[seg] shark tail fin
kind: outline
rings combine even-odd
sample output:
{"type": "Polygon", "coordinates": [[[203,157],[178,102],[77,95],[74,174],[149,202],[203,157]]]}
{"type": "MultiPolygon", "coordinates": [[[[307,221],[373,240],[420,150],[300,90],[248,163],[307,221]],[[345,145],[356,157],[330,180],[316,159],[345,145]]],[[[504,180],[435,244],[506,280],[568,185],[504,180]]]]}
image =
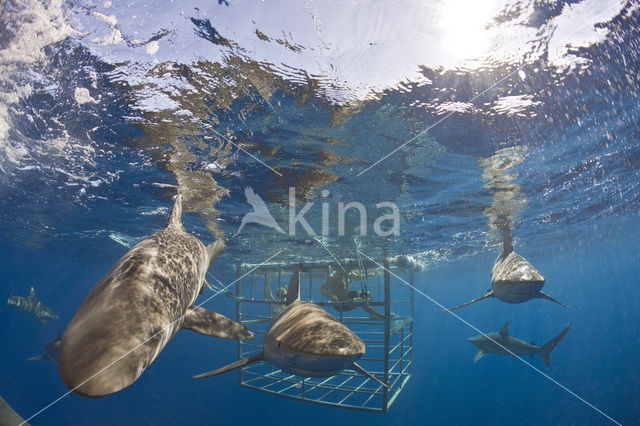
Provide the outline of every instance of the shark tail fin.
{"type": "Polygon", "coordinates": [[[27,360],[46,360],[50,359],[45,355],[47,354],[41,354],[43,355],[39,355],[27,358],[27,360]]]}
{"type": "Polygon", "coordinates": [[[551,340],[543,345],[540,351],[540,356],[546,366],[550,366],[550,353],[555,347],[564,337],[572,326],[572,322],[567,325],[567,326],[564,330],[551,340]]]}
{"type": "Polygon", "coordinates": [[[7,295],[6,304],[7,302],[7,308],[9,305],[9,300],[13,289],[12,288],[8,290],[7,295]]]}
{"type": "Polygon", "coordinates": [[[537,296],[539,298],[540,298],[554,302],[568,309],[569,307],[556,299],[552,297],[541,291],[540,290],[537,296]]]}
{"type": "Polygon", "coordinates": [[[193,378],[199,379],[221,374],[244,366],[251,363],[264,360],[264,353],[262,352],[259,354],[255,355],[248,358],[243,358],[237,361],[227,365],[218,369],[207,372],[193,376],[193,378]]]}
{"type": "Polygon", "coordinates": [[[220,239],[219,239],[206,246],[206,248],[209,258],[209,264],[213,263],[213,262],[222,252],[226,247],[226,245],[224,241],[220,239]]]}
{"type": "Polygon", "coordinates": [[[386,384],[377,378],[362,367],[356,363],[354,361],[353,365],[354,369],[359,372],[377,382],[384,387],[388,389],[390,389],[390,387],[386,384]]]}
{"type": "Polygon", "coordinates": [[[447,309],[443,310],[443,312],[448,312],[471,304],[484,299],[491,297],[493,297],[493,292],[492,290],[485,294],[485,295],[472,300],[457,306],[447,309]]]}

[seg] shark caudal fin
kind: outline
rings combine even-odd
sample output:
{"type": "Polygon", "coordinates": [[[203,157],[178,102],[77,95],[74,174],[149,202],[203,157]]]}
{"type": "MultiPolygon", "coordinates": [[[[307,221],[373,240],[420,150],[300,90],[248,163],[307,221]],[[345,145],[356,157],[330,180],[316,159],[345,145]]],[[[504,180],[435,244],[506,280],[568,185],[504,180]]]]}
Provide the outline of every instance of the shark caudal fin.
{"type": "Polygon", "coordinates": [[[552,297],[541,291],[539,291],[537,295],[538,298],[540,298],[554,302],[568,309],[569,307],[556,299],[552,297]]]}
{"type": "Polygon", "coordinates": [[[300,298],[300,266],[298,266],[291,279],[288,287],[285,304],[287,306],[300,298]]]}
{"type": "Polygon", "coordinates": [[[443,312],[448,312],[471,304],[484,299],[491,297],[493,297],[493,292],[492,290],[485,294],[485,295],[472,300],[457,306],[447,309],[443,310],[443,312]]]}
{"type": "Polygon", "coordinates": [[[248,329],[242,325],[224,316],[197,306],[192,306],[187,310],[181,328],[191,330],[198,333],[214,337],[240,340],[253,338],[253,333],[248,329]]]}
{"type": "Polygon", "coordinates": [[[175,198],[175,200],[167,222],[166,227],[175,226],[182,228],[182,223],[181,219],[182,211],[182,197],[179,191],[175,198]]]}
{"type": "Polygon", "coordinates": [[[559,334],[554,338],[542,346],[540,352],[540,356],[546,366],[550,366],[550,361],[549,357],[551,352],[555,347],[564,337],[572,326],[572,323],[569,323],[567,327],[559,334]]]}
{"type": "Polygon", "coordinates": [[[264,353],[260,352],[262,353],[255,355],[248,358],[244,358],[232,363],[218,369],[206,372],[192,377],[197,379],[209,377],[221,374],[241,367],[251,363],[264,360],[264,353]]]}
{"type": "Polygon", "coordinates": [[[219,256],[226,247],[225,241],[221,240],[217,240],[206,246],[206,248],[209,259],[209,265],[219,256]]]}
{"type": "Polygon", "coordinates": [[[377,382],[384,387],[388,389],[390,389],[390,387],[386,384],[377,378],[362,367],[356,363],[354,361],[353,365],[354,369],[359,372],[377,382]]]}

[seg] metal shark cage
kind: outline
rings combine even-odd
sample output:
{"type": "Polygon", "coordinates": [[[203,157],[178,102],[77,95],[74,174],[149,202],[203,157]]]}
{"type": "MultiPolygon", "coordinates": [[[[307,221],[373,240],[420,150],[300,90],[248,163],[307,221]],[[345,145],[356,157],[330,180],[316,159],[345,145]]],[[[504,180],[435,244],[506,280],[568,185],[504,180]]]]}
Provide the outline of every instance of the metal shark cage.
{"type": "MultiPolygon", "coordinates": [[[[316,303],[348,327],[362,339],[366,346],[366,352],[358,362],[364,368],[389,385],[388,390],[366,376],[346,369],[333,377],[305,378],[289,374],[265,362],[254,363],[239,369],[239,382],[241,386],[283,397],[324,405],[367,411],[386,413],[411,377],[413,363],[414,315],[414,294],[413,289],[388,272],[389,268],[413,287],[413,271],[406,267],[406,262],[395,261],[398,257],[379,261],[383,268],[369,261],[369,268],[355,260],[347,261],[340,266],[332,262],[302,263],[300,275],[301,299],[316,303]],[[345,300],[338,300],[326,290],[328,278],[339,268],[351,277],[347,280],[349,297],[345,300]]],[[[236,320],[253,331],[255,336],[252,340],[238,342],[238,359],[260,353],[262,349],[262,341],[271,321],[284,306],[284,299],[290,278],[299,264],[268,264],[262,265],[238,264],[236,270],[238,280],[236,290],[236,320]]]]}

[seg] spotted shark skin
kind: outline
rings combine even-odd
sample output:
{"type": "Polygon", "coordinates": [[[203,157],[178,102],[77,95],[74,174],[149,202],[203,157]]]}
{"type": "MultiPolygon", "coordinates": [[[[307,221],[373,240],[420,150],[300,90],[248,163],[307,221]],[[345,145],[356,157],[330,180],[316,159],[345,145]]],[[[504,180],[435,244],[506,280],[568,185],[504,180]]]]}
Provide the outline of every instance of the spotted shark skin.
{"type": "Polygon", "coordinates": [[[163,348],[180,329],[185,328],[211,336],[232,339],[246,339],[254,335],[245,327],[221,315],[192,305],[205,284],[205,274],[211,263],[225,247],[223,241],[217,241],[206,247],[195,237],[185,232],[181,220],[181,198],[178,194],[165,228],[141,241],[130,249],[94,286],[76,311],[63,334],[59,360],[59,370],[65,384],[76,393],[90,397],[104,396],[120,390],[132,384],[153,361],[163,348]]]}
{"type": "Polygon", "coordinates": [[[273,320],[265,335],[262,353],[248,358],[244,358],[226,366],[194,377],[201,378],[217,375],[251,363],[264,360],[289,373],[306,377],[328,377],[336,374],[345,369],[350,368],[360,372],[384,386],[389,387],[360,366],[356,362],[365,352],[365,343],[349,329],[320,307],[310,302],[300,300],[300,267],[291,278],[286,298],[285,307],[273,320]]]}
{"type": "Polygon", "coordinates": [[[7,295],[7,306],[15,306],[20,311],[24,311],[35,315],[44,325],[50,319],[57,319],[58,317],[55,313],[36,298],[34,288],[30,286],[30,291],[28,297],[18,296],[11,296],[11,290],[7,295]]]}

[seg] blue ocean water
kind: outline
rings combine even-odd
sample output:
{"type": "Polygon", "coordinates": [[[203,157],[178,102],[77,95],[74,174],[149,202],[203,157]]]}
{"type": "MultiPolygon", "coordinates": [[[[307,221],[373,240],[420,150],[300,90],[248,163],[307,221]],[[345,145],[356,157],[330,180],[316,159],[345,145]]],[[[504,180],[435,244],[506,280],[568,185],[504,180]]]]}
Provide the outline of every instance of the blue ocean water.
{"type": "MultiPolygon", "coordinates": [[[[636,2],[577,1],[564,3],[504,2],[433,3],[223,2],[207,5],[182,0],[160,9],[152,2],[6,2],[1,6],[0,49],[0,236],[1,294],[26,295],[32,285],[38,298],[60,316],[44,325],[34,316],[5,305],[0,310],[2,353],[0,395],[33,424],[323,424],[333,420],[353,424],[636,424],[640,419],[640,286],[639,218],[640,118],[639,10],[636,2]],[[209,269],[224,285],[234,282],[236,263],[256,264],[277,253],[276,262],[332,261],[325,248],[299,226],[289,234],[289,193],[293,187],[298,211],[309,202],[308,223],[338,259],[354,258],[354,237],[365,254],[413,255],[424,267],[414,274],[415,293],[413,375],[387,414],[381,414],[327,407],[281,398],[240,387],[235,372],[196,382],[191,376],[236,360],[237,343],[180,331],[132,386],[104,398],[62,397],[68,391],[54,363],[30,360],[66,325],[90,289],[134,243],[164,226],[174,195],[180,189],[185,202],[184,226],[206,244],[223,237],[228,247],[209,269]],[[484,294],[490,285],[490,270],[502,247],[495,224],[501,214],[510,217],[515,249],[546,276],[544,291],[568,305],[569,309],[541,299],[510,305],[491,298],[454,312],[483,332],[496,332],[508,321],[513,336],[542,345],[572,321],[573,327],[551,354],[550,368],[537,357],[520,359],[489,354],[473,364],[476,349],[466,340],[478,333],[435,303],[450,307],[484,294]],[[286,235],[253,223],[237,233],[244,215],[251,211],[244,188],[259,194],[286,235]],[[377,236],[373,227],[381,202],[393,202],[399,209],[399,236],[377,236]],[[344,236],[339,233],[338,203],[360,202],[367,210],[366,235],[357,215],[347,214],[344,236]],[[324,202],[328,209],[328,235],[321,235],[324,202]]],[[[235,300],[219,295],[204,306],[235,319],[235,300]]],[[[205,290],[199,302],[213,295],[205,290]]]]}

